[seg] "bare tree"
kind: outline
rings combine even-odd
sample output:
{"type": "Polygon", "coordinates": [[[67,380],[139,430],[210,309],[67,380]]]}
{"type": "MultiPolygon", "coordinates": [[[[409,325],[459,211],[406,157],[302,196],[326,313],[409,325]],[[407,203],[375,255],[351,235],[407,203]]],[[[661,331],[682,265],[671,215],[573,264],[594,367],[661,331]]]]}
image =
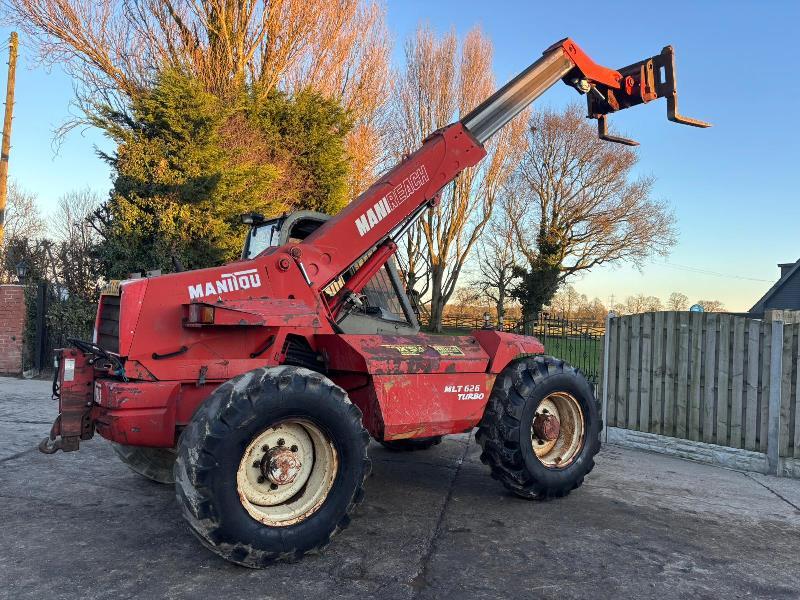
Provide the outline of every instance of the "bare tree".
{"type": "Polygon", "coordinates": [[[571,285],[565,285],[557,292],[553,296],[549,304],[548,308],[552,315],[568,319],[598,323],[603,321],[608,313],[608,309],[599,298],[594,298],[590,301],[586,294],[581,294],[571,285]]]}
{"type": "Polygon", "coordinates": [[[595,130],[587,122],[580,108],[574,105],[562,113],[547,110],[536,113],[531,120],[526,155],[515,179],[511,207],[511,217],[517,241],[529,267],[519,273],[523,280],[515,292],[522,304],[527,318],[532,318],[549,300],[564,280],[574,274],[603,264],[628,261],[638,265],[652,254],[665,254],[674,243],[674,218],[665,204],[650,197],[654,179],[647,177],[631,178],[638,157],[633,150],[599,140],[595,130]]]}
{"type": "Polygon", "coordinates": [[[725,312],[726,310],[723,302],[716,300],[698,300],[696,304],[700,305],[703,308],[704,312],[725,312]]]}
{"type": "Polygon", "coordinates": [[[518,259],[514,243],[514,229],[504,214],[500,219],[494,219],[485,231],[477,247],[477,267],[479,274],[476,283],[482,294],[494,303],[498,322],[503,322],[506,314],[506,305],[511,299],[511,290],[515,276],[514,269],[517,265],[518,259]]]}
{"type": "Polygon", "coordinates": [[[287,71],[288,86],[291,90],[310,88],[340,102],[354,120],[354,126],[347,139],[350,162],[350,189],[353,196],[358,195],[371,183],[381,163],[389,157],[382,149],[382,141],[386,138],[387,122],[386,108],[391,88],[389,73],[391,39],[385,21],[385,9],[376,3],[366,4],[360,1],[348,0],[341,9],[324,22],[325,29],[312,38],[302,60],[295,61],[287,71]]]}
{"type": "Polygon", "coordinates": [[[8,190],[8,200],[5,216],[5,230],[4,237],[0,246],[0,283],[8,283],[16,281],[15,265],[26,257],[27,247],[44,236],[46,229],[45,222],[42,218],[36,202],[36,195],[25,191],[14,182],[10,180],[8,190]]]}
{"type": "Polygon", "coordinates": [[[663,305],[660,299],[654,296],[646,296],[642,293],[634,296],[628,296],[623,303],[617,307],[621,314],[637,314],[645,312],[654,312],[663,310],[663,305]]]}
{"type": "Polygon", "coordinates": [[[481,310],[480,307],[481,294],[479,290],[473,286],[465,285],[467,286],[459,286],[455,291],[452,298],[452,307],[457,310],[460,315],[464,315],[470,313],[474,313],[481,310]]]}
{"type": "Polygon", "coordinates": [[[671,293],[667,302],[667,310],[674,311],[685,311],[689,306],[689,301],[688,297],[684,294],[680,292],[671,293]]]}
{"type": "Polygon", "coordinates": [[[596,297],[591,300],[582,304],[582,305],[577,316],[578,319],[595,323],[602,323],[605,319],[608,313],[608,309],[599,298],[596,297]]]}
{"type": "MultiPolygon", "coordinates": [[[[22,29],[37,46],[39,58],[45,65],[61,64],[76,80],[77,103],[86,115],[93,114],[98,104],[122,107],[149,87],[159,69],[170,66],[197,78],[208,92],[224,99],[245,83],[264,94],[276,88],[288,89],[310,88],[337,100],[351,111],[356,125],[347,142],[354,161],[352,184],[357,191],[376,166],[379,125],[390,82],[388,71],[389,44],[383,7],[365,0],[2,0],[13,23],[22,29]]],[[[81,122],[75,121],[66,125],[64,131],[81,122]]]]}
{"type": "Polygon", "coordinates": [[[548,305],[549,312],[554,316],[571,319],[576,316],[582,301],[586,302],[586,296],[581,297],[581,294],[571,285],[565,285],[557,292],[553,296],[548,305]]]}
{"type": "Polygon", "coordinates": [[[9,184],[7,211],[5,217],[5,235],[9,238],[25,238],[29,240],[38,239],[44,235],[46,228],[45,222],[42,218],[37,203],[37,196],[21,188],[13,179],[9,184]]]}
{"type": "MultiPolygon", "coordinates": [[[[405,249],[409,256],[424,254],[429,272],[430,312],[428,327],[440,332],[443,310],[454,291],[465,262],[491,217],[497,200],[524,147],[524,121],[518,118],[485,145],[489,155],[479,166],[466,170],[443,191],[441,201],[420,220],[421,238],[409,237],[405,249]]],[[[476,27],[466,35],[460,48],[454,31],[439,37],[428,27],[419,27],[415,37],[406,44],[406,68],[398,77],[395,111],[398,150],[404,154],[416,149],[429,133],[451,122],[474,107],[495,89],[491,65],[492,44],[476,27]]]]}
{"type": "Polygon", "coordinates": [[[52,219],[50,228],[53,238],[51,253],[53,260],[53,269],[52,278],[59,288],[71,296],[93,303],[99,290],[99,263],[94,254],[94,247],[100,237],[91,224],[90,218],[100,204],[100,196],[88,189],[69,192],[60,198],[57,211],[52,219]]]}
{"type": "Polygon", "coordinates": [[[401,252],[397,256],[398,261],[405,278],[406,292],[420,315],[424,314],[429,317],[429,303],[430,273],[429,264],[426,259],[424,241],[424,233],[420,227],[412,227],[401,241],[400,248],[401,252]]]}

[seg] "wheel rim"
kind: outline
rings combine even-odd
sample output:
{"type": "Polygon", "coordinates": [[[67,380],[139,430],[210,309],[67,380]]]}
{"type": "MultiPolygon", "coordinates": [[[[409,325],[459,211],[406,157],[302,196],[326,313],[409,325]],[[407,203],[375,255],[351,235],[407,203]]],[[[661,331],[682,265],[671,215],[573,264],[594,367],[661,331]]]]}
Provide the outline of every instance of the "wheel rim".
{"type": "Polygon", "coordinates": [[[336,450],[331,441],[319,427],[306,420],[290,419],[271,426],[253,439],[247,447],[240,462],[237,474],[237,488],[241,504],[254,519],[271,526],[287,526],[303,521],[320,508],[329,494],[338,471],[338,458],[336,450]]]}
{"type": "Polygon", "coordinates": [[[537,408],[531,426],[531,441],[534,452],[539,461],[549,468],[565,468],[575,460],[583,446],[585,431],[583,413],[580,405],[576,398],[567,392],[554,392],[543,399],[537,408]]]}

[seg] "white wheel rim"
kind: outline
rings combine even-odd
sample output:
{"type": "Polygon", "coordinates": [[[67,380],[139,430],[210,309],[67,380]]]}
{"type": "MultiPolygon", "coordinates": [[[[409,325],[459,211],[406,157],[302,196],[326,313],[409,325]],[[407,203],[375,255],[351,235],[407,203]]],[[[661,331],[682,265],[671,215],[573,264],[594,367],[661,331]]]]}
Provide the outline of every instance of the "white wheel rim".
{"type": "Polygon", "coordinates": [[[321,429],[309,421],[298,419],[290,419],[271,426],[253,439],[245,450],[237,472],[237,489],[242,505],[252,517],[262,523],[272,526],[287,526],[303,521],[321,507],[332,487],[338,470],[338,458],[334,446],[321,429]]]}
{"type": "Polygon", "coordinates": [[[536,456],[547,468],[564,468],[573,462],[580,452],[583,446],[585,431],[583,413],[579,403],[575,397],[565,392],[554,392],[542,400],[536,410],[533,420],[544,415],[550,415],[557,419],[559,426],[558,436],[554,439],[550,440],[539,438],[534,431],[533,421],[531,425],[531,443],[536,456]]]}

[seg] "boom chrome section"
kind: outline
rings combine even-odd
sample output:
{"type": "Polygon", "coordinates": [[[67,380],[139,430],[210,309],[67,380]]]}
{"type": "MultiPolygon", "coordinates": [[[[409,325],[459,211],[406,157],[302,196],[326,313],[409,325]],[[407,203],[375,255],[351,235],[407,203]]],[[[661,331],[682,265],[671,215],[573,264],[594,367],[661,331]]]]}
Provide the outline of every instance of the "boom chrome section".
{"type": "Polygon", "coordinates": [[[516,116],[560,79],[576,66],[559,46],[548,52],[463,118],[461,123],[481,145],[516,116]]]}

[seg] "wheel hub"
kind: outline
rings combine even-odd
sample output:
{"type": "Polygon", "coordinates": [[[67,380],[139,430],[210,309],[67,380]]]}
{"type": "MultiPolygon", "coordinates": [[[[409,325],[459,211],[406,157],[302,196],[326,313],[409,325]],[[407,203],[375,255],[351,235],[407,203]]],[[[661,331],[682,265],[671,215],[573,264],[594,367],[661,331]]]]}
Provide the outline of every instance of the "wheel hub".
{"type": "Polygon", "coordinates": [[[547,413],[540,414],[537,414],[533,423],[533,430],[537,439],[547,441],[557,440],[560,432],[560,424],[558,419],[555,415],[547,413]]]}
{"type": "Polygon", "coordinates": [[[260,466],[263,476],[273,483],[279,485],[291,484],[302,470],[302,464],[296,453],[289,449],[284,447],[278,447],[270,450],[265,454],[260,466]]]}
{"type": "Polygon", "coordinates": [[[305,520],[321,506],[332,487],[338,470],[338,457],[332,442],[320,427],[309,421],[301,419],[288,419],[270,426],[254,437],[244,452],[237,473],[237,488],[241,504],[253,518],[269,526],[286,526],[305,520]]]}
{"type": "Polygon", "coordinates": [[[573,395],[561,391],[552,393],[543,399],[537,408],[531,424],[531,442],[536,458],[549,468],[564,468],[573,462],[580,452],[583,445],[585,433],[585,427],[583,415],[579,402],[573,395]]]}

